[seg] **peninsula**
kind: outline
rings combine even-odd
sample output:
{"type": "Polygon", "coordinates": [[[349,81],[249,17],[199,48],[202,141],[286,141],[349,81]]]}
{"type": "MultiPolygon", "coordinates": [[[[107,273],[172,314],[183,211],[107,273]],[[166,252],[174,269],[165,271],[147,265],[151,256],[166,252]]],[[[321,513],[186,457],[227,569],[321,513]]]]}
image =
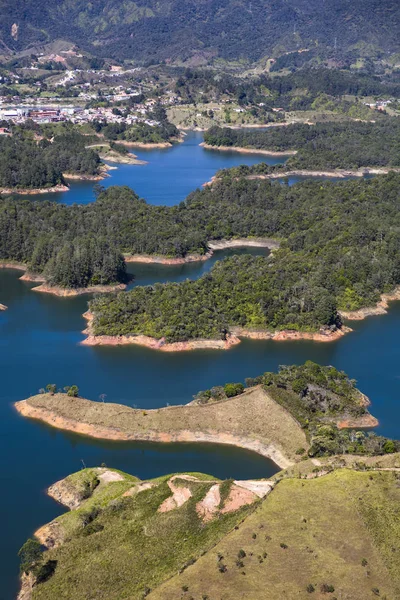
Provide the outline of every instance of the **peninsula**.
{"type": "Polygon", "coordinates": [[[39,420],[57,428],[101,439],[132,441],[215,443],[233,445],[251,450],[269,458],[283,469],[298,461],[308,451],[310,456],[334,454],[339,448],[344,452],[367,454],[384,453],[388,439],[364,434],[357,436],[357,444],[351,441],[345,429],[368,428],[374,427],[379,423],[368,411],[369,400],[355,388],[353,382],[344,374],[331,367],[321,367],[309,361],[300,367],[282,367],[278,374],[270,373],[248,381],[248,390],[241,384],[229,384],[199,393],[191,404],[150,410],[136,409],[116,404],[95,402],[62,394],[41,394],[15,404],[17,411],[24,416],[39,420]]]}
{"type": "Polygon", "coordinates": [[[395,117],[379,119],[367,122],[359,121],[306,124],[296,123],[283,127],[249,131],[214,126],[204,133],[204,144],[207,148],[245,152],[259,152],[278,156],[288,154],[289,158],[284,165],[279,165],[279,170],[284,168],[285,174],[292,172],[328,172],[339,170],[357,173],[362,170],[400,167],[399,160],[396,153],[396,145],[400,130],[399,119],[395,117]]]}

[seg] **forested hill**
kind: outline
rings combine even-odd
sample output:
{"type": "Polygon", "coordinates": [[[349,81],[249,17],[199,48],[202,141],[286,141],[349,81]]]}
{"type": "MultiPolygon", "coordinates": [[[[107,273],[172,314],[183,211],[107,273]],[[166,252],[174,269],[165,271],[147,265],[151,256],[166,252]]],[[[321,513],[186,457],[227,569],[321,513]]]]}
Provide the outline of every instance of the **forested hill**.
{"type": "Polygon", "coordinates": [[[176,341],[197,337],[215,338],[224,329],[232,325],[257,327],[315,329],[322,325],[338,325],[337,310],[353,310],[375,304],[382,292],[389,292],[400,283],[400,217],[399,204],[400,175],[394,173],[367,180],[346,181],[342,183],[306,181],[290,187],[266,180],[237,179],[235,170],[232,176],[226,175],[212,186],[192,193],[185,202],[173,207],[148,205],[128,188],[110,187],[93,204],[68,206],[45,201],[2,200],[0,204],[0,259],[27,262],[31,271],[43,274],[48,283],[69,288],[123,281],[125,276],[121,253],[159,254],[180,257],[192,252],[205,253],[208,240],[250,236],[280,238],[282,248],[275,252],[272,260],[245,256],[219,262],[212,271],[198,281],[158,286],[151,290],[138,287],[117,297],[114,307],[105,301],[101,334],[140,333],[176,341]]]}
{"type": "Polygon", "coordinates": [[[359,47],[395,52],[399,52],[400,3],[396,0],[327,0],[164,0],[160,2],[156,0],[99,0],[89,3],[83,0],[0,0],[1,19],[0,30],[2,45],[11,50],[20,50],[57,39],[67,39],[94,53],[119,58],[134,58],[143,61],[169,59],[187,59],[194,55],[205,57],[220,56],[227,59],[245,58],[255,60],[264,56],[281,55],[286,51],[308,48],[333,48],[335,44],[340,53],[359,47]]]}
{"type": "MultiPolygon", "coordinates": [[[[400,167],[400,119],[387,117],[375,122],[365,122],[319,123],[314,125],[304,124],[293,124],[286,127],[272,127],[264,131],[256,130],[237,130],[230,128],[212,127],[203,136],[207,145],[218,147],[241,147],[241,148],[283,152],[295,150],[297,154],[289,159],[284,165],[280,165],[279,169],[287,171],[298,169],[314,170],[319,169],[355,169],[371,167],[400,167]]],[[[255,165],[251,172],[266,173],[273,170],[266,165],[255,165]]]]}

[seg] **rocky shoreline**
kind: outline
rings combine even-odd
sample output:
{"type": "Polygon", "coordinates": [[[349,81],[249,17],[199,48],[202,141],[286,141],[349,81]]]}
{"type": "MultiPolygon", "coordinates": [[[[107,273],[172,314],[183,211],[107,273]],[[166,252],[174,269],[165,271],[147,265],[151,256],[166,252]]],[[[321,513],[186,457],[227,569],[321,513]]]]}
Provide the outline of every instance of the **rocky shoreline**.
{"type": "Polygon", "coordinates": [[[383,294],[382,293],[381,298],[377,303],[375,307],[369,307],[358,309],[354,311],[340,311],[340,314],[343,319],[350,320],[363,320],[370,316],[374,316],[386,314],[388,311],[389,306],[389,302],[393,301],[400,300],[400,286],[397,286],[391,293],[383,294]]]}
{"type": "Polygon", "coordinates": [[[230,336],[225,340],[215,340],[201,339],[179,342],[167,343],[164,338],[158,339],[143,335],[138,335],[126,336],[128,335],[112,336],[104,335],[98,336],[94,335],[92,329],[92,325],[94,318],[94,314],[88,311],[82,315],[88,322],[87,328],[82,333],[87,337],[79,344],[89,346],[98,346],[105,345],[109,346],[132,345],[140,345],[148,348],[165,352],[179,352],[200,349],[228,349],[233,346],[239,344],[240,340],[234,336],[230,336]]]}
{"type": "Polygon", "coordinates": [[[45,188],[38,188],[34,189],[28,188],[24,189],[14,188],[0,188],[0,194],[6,194],[29,195],[33,195],[51,193],[65,192],[69,191],[69,187],[65,185],[58,185],[53,187],[45,188]]]}
{"type": "Polygon", "coordinates": [[[251,388],[239,396],[208,405],[182,405],[150,410],[134,409],[123,405],[102,403],[79,398],[71,400],[66,394],[59,394],[56,399],[46,394],[37,396],[15,403],[15,408],[22,416],[39,420],[55,428],[99,439],[118,441],[141,441],[161,443],[208,443],[229,445],[253,451],[273,461],[281,468],[286,468],[294,464],[297,459],[295,452],[296,444],[307,444],[304,433],[288,412],[258,388],[251,388]],[[273,411],[275,419],[281,423],[282,431],[278,432],[273,426],[270,432],[268,424],[258,418],[260,414],[265,415],[273,411]],[[225,419],[224,415],[243,411],[243,397],[246,397],[248,410],[242,420],[232,419],[232,423],[225,419]],[[289,431],[293,431],[289,442],[286,436],[289,431]],[[293,435],[299,439],[293,440],[293,435]]]}
{"type": "Polygon", "coordinates": [[[204,349],[212,349],[227,350],[241,343],[241,338],[246,338],[258,340],[288,341],[301,340],[307,340],[319,342],[330,342],[338,340],[348,332],[352,331],[349,327],[333,330],[321,328],[319,332],[301,332],[290,330],[275,331],[253,330],[237,327],[232,327],[225,340],[211,339],[195,339],[186,341],[167,343],[164,337],[158,339],[144,335],[94,335],[93,330],[93,322],[95,315],[88,311],[82,315],[88,322],[87,328],[82,333],[87,336],[80,345],[95,346],[103,346],[138,345],[165,352],[180,352],[204,349]]]}

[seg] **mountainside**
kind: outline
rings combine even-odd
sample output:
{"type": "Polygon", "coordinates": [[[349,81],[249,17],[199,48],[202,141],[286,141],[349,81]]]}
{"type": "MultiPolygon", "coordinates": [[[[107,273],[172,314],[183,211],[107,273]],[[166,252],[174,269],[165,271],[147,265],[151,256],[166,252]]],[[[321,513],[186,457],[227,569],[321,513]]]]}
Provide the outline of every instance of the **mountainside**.
{"type": "Polygon", "coordinates": [[[347,52],[356,49],[368,53],[379,51],[399,52],[400,5],[397,0],[331,0],[162,0],[136,0],[95,0],[89,3],[81,0],[0,0],[2,19],[0,26],[0,43],[7,51],[18,51],[58,39],[71,41],[96,54],[120,59],[131,58],[144,62],[154,60],[185,60],[192,57],[207,59],[218,56],[228,59],[244,58],[254,60],[267,56],[279,55],[287,51],[318,47],[322,50],[336,47],[338,52],[347,52]]]}

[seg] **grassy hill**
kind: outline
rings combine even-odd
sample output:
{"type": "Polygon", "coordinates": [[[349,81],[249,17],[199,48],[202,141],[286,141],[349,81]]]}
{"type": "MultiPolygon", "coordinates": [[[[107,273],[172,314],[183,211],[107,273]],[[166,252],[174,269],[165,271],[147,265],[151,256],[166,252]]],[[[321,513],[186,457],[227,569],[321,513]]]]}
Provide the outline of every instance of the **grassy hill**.
{"type": "MultiPolygon", "coordinates": [[[[400,531],[396,507],[400,503],[399,455],[393,455],[362,467],[364,471],[355,470],[357,463],[333,470],[319,471],[311,461],[301,463],[302,472],[281,472],[271,481],[223,482],[202,474],[180,474],[142,482],[128,475],[106,468],[85,469],[50,487],[49,494],[61,502],[74,503],[73,509],[37,531],[37,538],[49,548],[41,555],[37,552],[24,566],[29,574],[23,576],[25,600],[68,599],[72,597],[101,600],[141,600],[146,597],[155,600],[205,600],[243,598],[247,600],[284,598],[305,600],[309,598],[323,599],[364,600],[377,597],[395,600],[400,594],[400,555],[396,550],[400,531]]],[[[24,549],[35,547],[32,539],[24,549]]]]}
{"type": "Polygon", "coordinates": [[[400,9],[397,0],[388,0],[383,4],[378,0],[342,0],[338,2],[321,2],[317,0],[196,0],[165,0],[161,2],[154,0],[99,0],[89,3],[79,0],[61,0],[55,3],[50,0],[1,0],[0,7],[3,18],[0,27],[2,45],[12,51],[59,39],[67,39],[98,55],[136,59],[140,61],[188,59],[207,60],[216,56],[229,60],[242,59],[256,60],[264,56],[281,55],[285,52],[307,48],[334,48],[335,41],[339,53],[355,49],[368,54],[378,51],[395,52],[399,50],[398,32],[400,9]]]}
{"type": "Polygon", "coordinates": [[[223,538],[215,547],[180,575],[176,575],[148,597],[153,600],[170,600],[178,598],[201,600],[205,598],[224,600],[235,598],[274,600],[281,598],[304,600],[308,599],[339,598],[345,600],[364,600],[378,597],[393,600],[400,595],[400,556],[395,550],[399,533],[399,525],[394,507],[400,500],[397,474],[385,472],[374,473],[340,470],[328,475],[310,480],[286,479],[279,483],[267,499],[235,530],[223,538]],[[218,556],[227,569],[220,573],[218,556]]]}

